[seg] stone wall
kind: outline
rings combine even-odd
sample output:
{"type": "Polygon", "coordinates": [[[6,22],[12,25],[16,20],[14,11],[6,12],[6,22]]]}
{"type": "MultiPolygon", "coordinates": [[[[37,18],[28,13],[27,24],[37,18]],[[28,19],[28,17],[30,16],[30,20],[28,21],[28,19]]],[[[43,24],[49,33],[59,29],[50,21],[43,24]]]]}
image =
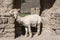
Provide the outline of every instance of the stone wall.
{"type": "Polygon", "coordinates": [[[25,0],[25,3],[22,3],[21,6],[21,13],[29,13],[32,7],[33,8],[38,8],[36,7],[40,8],[40,0],[25,0]]]}
{"type": "Polygon", "coordinates": [[[8,13],[0,13],[0,38],[4,37],[5,38],[14,38],[15,36],[15,27],[14,29],[15,25],[14,23],[15,19],[8,13]]]}
{"type": "Polygon", "coordinates": [[[60,33],[60,15],[60,10],[59,12],[60,8],[59,9],[60,5],[59,7],[60,2],[59,4],[60,0],[56,0],[53,6],[49,9],[47,9],[43,11],[41,17],[42,15],[42,21],[43,19],[42,23],[43,21],[43,28],[45,28],[49,30],[52,30],[56,32],[56,33],[60,33]],[[55,30],[59,30],[59,31],[57,31],[55,30]]]}
{"type": "Polygon", "coordinates": [[[9,11],[12,9],[13,5],[13,0],[0,0],[0,38],[14,38],[15,36],[15,27],[14,29],[15,25],[14,23],[15,19],[12,17],[13,16],[9,14],[9,11]]]}
{"type": "Polygon", "coordinates": [[[0,12],[3,13],[4,12],[5,13],[7,11],[11,10],[13,6],[13,0],[0,0],[0,12]]]}

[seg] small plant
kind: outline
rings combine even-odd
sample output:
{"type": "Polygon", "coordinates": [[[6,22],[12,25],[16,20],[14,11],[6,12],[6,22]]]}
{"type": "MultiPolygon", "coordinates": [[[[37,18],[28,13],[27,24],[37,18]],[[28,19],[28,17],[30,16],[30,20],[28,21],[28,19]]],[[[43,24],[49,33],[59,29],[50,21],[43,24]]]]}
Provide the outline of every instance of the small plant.
{"type": "Polygon", "coordinates": [[[20,16],[23,17],[27,15],[31,15],[28,13],[21,13],[20,16]]]}

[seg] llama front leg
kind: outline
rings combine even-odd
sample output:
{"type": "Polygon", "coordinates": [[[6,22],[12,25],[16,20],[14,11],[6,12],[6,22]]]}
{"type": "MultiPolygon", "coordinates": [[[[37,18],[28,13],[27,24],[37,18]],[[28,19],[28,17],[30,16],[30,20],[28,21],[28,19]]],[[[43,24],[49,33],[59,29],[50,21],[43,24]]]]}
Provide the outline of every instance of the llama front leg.
{"type": "Polygon", "coordinates": [[[28,26],[29,30],[29,37],[32,37],[32,34],[30,25],[28,26]]]}
{"type": "Polygon", "coordinates": [[[25,37],[29,36],[28,35],[28,28],[25,28],[26,34],[25,32],[25,37]]]}
{"type": "Polygon", "coordinates": [[[38,24],[37,27],[37,31],[36,35],[37,37],[40,33],[40,24],[38,24]]]}

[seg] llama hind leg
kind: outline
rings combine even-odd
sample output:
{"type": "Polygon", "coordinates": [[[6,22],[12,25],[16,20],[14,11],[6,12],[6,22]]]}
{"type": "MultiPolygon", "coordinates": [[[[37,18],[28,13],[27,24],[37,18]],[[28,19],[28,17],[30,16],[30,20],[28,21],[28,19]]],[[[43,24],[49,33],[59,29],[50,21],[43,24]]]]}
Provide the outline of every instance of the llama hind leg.
{"type": "Polygon", "coordinates": [[[29,31],[29,37],[32,37],[31,27],[29,26],[28,25],[29,31]]]}
{"type": "Polygon", "coordinates": [[[40,24],[38,24],[37,27],[37,31],[36,35],[37,37],[40,33],[40,24]]]}
{"type": "Polygon", "coordinates": [[[25,37],[29,36],[28,35],[28,28],[25,28],[26,34],[25,32],[25,37]]]}

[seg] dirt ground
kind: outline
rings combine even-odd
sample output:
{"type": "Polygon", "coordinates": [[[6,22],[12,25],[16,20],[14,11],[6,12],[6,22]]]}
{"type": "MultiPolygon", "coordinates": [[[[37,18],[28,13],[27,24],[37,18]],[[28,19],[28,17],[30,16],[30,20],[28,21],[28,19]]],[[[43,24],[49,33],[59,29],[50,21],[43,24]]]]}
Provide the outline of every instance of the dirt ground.
{"type": "Polygon", "coordinates": [[[48,30],[44,30],[41,34],[42,35],[36,36],[34,35],[32,38],[21,36],[15,39],[11,38],[0,38],[0,40],[60,40],[60,34],[57,34],[48,30]]]}

